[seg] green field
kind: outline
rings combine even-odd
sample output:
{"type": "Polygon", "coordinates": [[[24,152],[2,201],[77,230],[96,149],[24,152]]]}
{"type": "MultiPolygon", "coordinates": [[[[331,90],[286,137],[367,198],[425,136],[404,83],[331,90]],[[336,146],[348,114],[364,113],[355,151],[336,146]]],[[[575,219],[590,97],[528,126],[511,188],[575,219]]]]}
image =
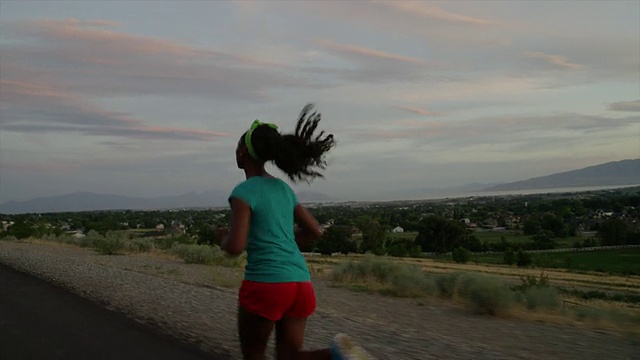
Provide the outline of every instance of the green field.
{"type": "MultiPolygon", "coordinates": [[[[481,242],[492,243],[499,243],[503,236],[509,243],[531,243],[533,241],[529,235],[523,235],[522,233],[509,231],[474,231],[473,235],[477,237],[481,242]]],[[[588,238],[581,236],[573,236],[575,237],[560,238],[556,238],[557,248],[573,248],[575,242],[581,242],[588,238]]]]}
{"type": "MultiPolygon", "coordinates": [[[[533,242],[530,235],[524,235],[520,232],[506,231],[493,231],[489,230],[487,231],[474,231],[472,234],[478,238],[481,242],[492,243],[499,243],[503,236],[509,243],[522,243],[524,244],[533,242]]],[[[557,242],[557,248],[573,248],[575,242],[581,242],[588,237],[576,236],[574,237],[569,237],[564,239],[558,238],[554,240],[557,242]]],[[[390,238],[394,240],[401,239],[410,241],[414,241],[419,232],[406,232],[402,233],[391,233],[390,238]]]]}
{"type": "MultiPolygon", "coordinates": [[[[593,271],[621,275],[640,275],[640,248],[625,249],[594,251],[566,252],[560,253],[536,253],[532,254],[533,262],[537,267],[552,268],[562,268],[577,271],[593,271]]],[[[471,262],[494,264],[503,264],[503,254],[479,254],[471,256],[471,262]]],[[[450,260],[450,255],[448,256],[438,256],[437,258],[441,260],[450,260]]]]}

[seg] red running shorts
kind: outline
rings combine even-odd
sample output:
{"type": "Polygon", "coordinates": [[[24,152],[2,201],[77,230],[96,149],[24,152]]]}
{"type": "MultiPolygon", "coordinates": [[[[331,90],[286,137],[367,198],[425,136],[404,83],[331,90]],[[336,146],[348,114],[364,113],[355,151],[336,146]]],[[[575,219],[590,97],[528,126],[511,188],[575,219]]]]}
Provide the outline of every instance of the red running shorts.
{"type": "Polygon", "coordinates": [[[316,298],[314,289],[311,282],[299,282],[269,283],[244,280],[239,291],[239,306],[251,313],[259,315],[272,321],[278,321],[284,317],[301,318],[306,318],[313,314],[316,308],[316,298]]]}

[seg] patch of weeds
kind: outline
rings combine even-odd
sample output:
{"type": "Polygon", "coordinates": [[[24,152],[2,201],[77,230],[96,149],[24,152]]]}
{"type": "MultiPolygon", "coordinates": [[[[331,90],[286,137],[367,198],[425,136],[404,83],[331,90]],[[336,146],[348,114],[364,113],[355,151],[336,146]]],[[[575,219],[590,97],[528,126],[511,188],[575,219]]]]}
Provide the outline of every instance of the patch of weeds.
{"type": "Polygon", "coordinates": [[[554,310],[558,308],[560,303],[558,295],[558,290],[554,288],[546,287],[535,287],[524,290],[523,294],[524,298],[524,303],[527,308],[531,310],[535,310],[541,308],[549,310],[554,310]]]}
{"type": "Polygon", "coordinates": [[[454,272],[452,273],[448,273],[436,276],[435,281],[439,295],[446,298],[452,298],[456,292],[456,288],[457,282],[459,277],[464,274],[461,272],[454,272]]]}
{"type": "Polygon", "coordinates": [[[355,290],[377,291],[389,295],[401,297],[416,297],[432,295],[436,292],[436,287],[433,281],[427,277],[420,267],[414,265],[397,263],[371,255],[367,255],[360,261],[352,261],[341,263],[334,268],[332,274],[332,281],[339,283],[345,283],[350,285],[355,290]]]}
{"type": "Polygon", "coordinates": [[[390,280],[390,290],[392,295],[402,297],[417,297],[433,295],[437,293],[437,287],[433,279],[426,277],[422,270],[416,267],[406,267],[399,272],[393,275],[390,280]]]}
{"type": "Polygon", "coordinates": [[[194,245],[196,244],[197,240],[187,235],[183,234],[178,236],[170,236],[162,237],[155,239],[155,245],[158,249],[165,250],[172,249],[175,244],[179,244],[194,245]]]}
{"type": "Polygon", "coordinates": [[[127,240],[120,235],[111,233],[107,233],[105,237],[97,240],[94,245],[96,251],[101,254],[106,255],[118,255],[123,254],[125,247],[125,241],[127,240]]]}
{"type": "Polygon", "coordinates": [[[137,239],[134,239],[127,242],[125,247],[129,251],[138,253],[143,252],[149,252],[154,248],[154,244],[153,240],[145,238],[141,238],[137,239]]]}
{"type": "Polygon", "coordinates": [[[244,255],[239,257],[229,257],[217,246],[189,244],[174,244],[171,249],[171,252],[179,257],[189,264],[193,264],[216,265],[228,267],[240,267],[244,261],[244,255]]]}
{"type": "Polygon", "coordinates": [[[509,309],[513,301],[513,294],[507,286],[494,277],[481,274],[471,273],[466,273],[459,277],[459,285],[456,287],[457,293],[460,297],[467,300],[475,312],[482,314],[495,315],[506,313],[509,309]]]}
{"type": "Polygon", "coordinates": [[[548,275],[546,275],[542,272],[538,277],[531,275],[527,275],[520,278],[521,284],[517,286],[511,286],[512,290],[518,291],[522,291],[533,288],[544,288],[549,287],[549,280],[548,275]]]}

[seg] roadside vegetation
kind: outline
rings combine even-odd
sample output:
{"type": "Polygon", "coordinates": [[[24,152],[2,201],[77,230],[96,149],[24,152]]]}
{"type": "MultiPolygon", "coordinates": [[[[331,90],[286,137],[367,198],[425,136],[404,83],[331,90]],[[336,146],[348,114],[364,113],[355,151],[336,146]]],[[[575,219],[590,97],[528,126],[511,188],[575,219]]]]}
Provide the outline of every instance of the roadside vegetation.
{"type": "MultiPolygon", "coordinates": [[[[637,328],[640,320],[640,187],[579,193],[472,198],[373,204],[356,204],[309,207],[326,231],[318,241],[298,244],[308,259],[310,269],[315,276],[324,277],[337,286],[391,296],[414,298],[435,298],[461,304],[478,313],[499,316],[509,316],[523,312],[637,328]]],[[[1,215],[0,241],[37,241],[89,248],[101,255],[160,254],[180,259],[185,263],[241,269],[246,261],[246,257],[230,258],[220,248],[220,230],[228,227],[229,210],[136,211],[127,210],[75,213],[1,215]]]]}

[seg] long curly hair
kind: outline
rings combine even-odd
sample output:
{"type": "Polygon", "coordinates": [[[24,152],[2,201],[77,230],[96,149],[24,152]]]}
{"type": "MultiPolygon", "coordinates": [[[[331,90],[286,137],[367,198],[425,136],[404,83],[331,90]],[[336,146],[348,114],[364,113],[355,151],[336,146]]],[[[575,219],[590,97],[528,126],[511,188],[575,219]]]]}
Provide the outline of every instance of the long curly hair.
{"type": "MultiPolygon", "coordinates": [[[[307,104],[301,111],[293,134],[282,134],[276,129],[265,124],[259,126],[253,130],[250,140],[258,160],[264,162],[271,161],[294,182],[304,181],[309,182],[318,177],[323,177],[320,171],[326,169],[327,164],[325,158],[326,153],[337,144],[332,133],[325,135],[325,131],[320,131],[317,135],[313,135],[321,119],[321,114],[313,110],[313,104],[307,104]]],[[[244,139],[246,132],[242,138],[244,139]]]]}

